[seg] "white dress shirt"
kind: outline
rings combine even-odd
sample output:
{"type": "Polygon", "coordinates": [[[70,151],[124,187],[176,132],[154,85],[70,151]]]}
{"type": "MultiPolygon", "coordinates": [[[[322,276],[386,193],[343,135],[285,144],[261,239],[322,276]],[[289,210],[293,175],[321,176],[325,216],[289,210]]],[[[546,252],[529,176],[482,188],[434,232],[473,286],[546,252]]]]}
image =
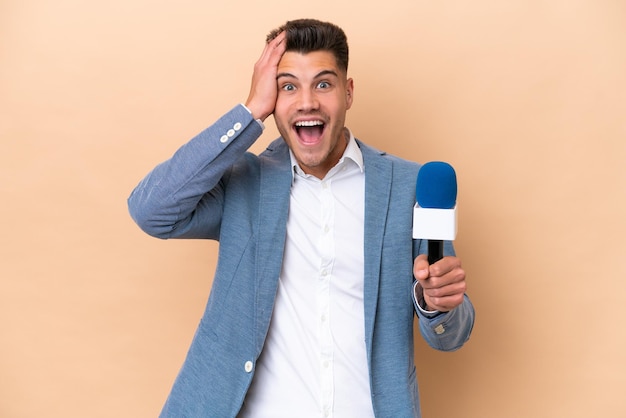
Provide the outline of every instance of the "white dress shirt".
{"type": "Polygon", "coordinates": [[[364,332],[363,272],[364,232],[364,171],[362,154],[351,132],[348,145],[341,160],[322,180],[304,173],[291,155],[294,174],[291,191],[284,257],[270,329],[262,353],[255,366],[256,371],[240,417],[269,418],[352,418],[374,417],[371,399],[364,332]]]}

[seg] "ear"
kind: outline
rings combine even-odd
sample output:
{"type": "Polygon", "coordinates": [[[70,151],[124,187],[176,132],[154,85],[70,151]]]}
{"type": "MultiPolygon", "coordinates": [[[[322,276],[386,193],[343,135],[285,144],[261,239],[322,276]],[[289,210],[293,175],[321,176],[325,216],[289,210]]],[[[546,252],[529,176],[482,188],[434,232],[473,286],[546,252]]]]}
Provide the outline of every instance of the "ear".
{"type": "Polygon", "coordinates": [[[352,105],[353,101],[354,93],[354,83],[352,78],[349,78],[346,83],[346,105],[347,103],[346,109],[350,109],[352,105]]]}

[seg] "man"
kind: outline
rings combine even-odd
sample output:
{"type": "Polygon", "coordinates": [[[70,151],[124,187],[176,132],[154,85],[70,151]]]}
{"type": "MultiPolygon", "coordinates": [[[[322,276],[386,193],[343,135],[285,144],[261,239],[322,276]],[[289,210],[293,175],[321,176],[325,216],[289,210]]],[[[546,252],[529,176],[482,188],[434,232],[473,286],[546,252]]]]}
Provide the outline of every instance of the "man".
{"type": "Polygon", "coordinates": [[[443,259],[429,267],[424,251],[426,244],[412,239],[412,208],[415,201],[415,180],[420,165],[379,152],[356,140],[344,124],[346,113],[353,101],[354,82],[347,77],[348,49],[345,33],[333,24],[311,20],[291,21],[271,33],[261,57],[255,65],[249,97],[177,151],[171,159],[157,166],[135,189],[128,200],[131,215],[144,231],[159,238],[203,238],[220,240],[218,262],[209,301],[187,357],[161,415],[168,417],[420,417],[420,410],[413,353],[413,322],[417,311],[421,333],[431,346],[440,350],[457,350],[470,336],[475,312],[465,293],[465,274],[449,242],[443,259]],[[245,151],[261,136],[263,121],[273,113],[280,135],[259,157],[245,151]]]}

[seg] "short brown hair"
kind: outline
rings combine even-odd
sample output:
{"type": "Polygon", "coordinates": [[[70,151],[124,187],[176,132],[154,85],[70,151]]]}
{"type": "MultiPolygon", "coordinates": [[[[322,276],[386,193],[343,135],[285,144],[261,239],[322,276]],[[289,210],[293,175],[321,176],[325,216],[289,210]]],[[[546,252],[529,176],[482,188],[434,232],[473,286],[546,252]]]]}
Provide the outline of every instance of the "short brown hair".
{"type": "Polygon", "coordinates": [[[267,42],[271,41],[279,34],[284,31],[286,32],[286,51],[296,51],[304,54],[316,51],[328,51],[332,53],[336,60],[338,67],[347,73],[349,52],[347,38],[344,32],[341,28],[334,24],[313,19],[300,19],[287,22],[283,25],[269,33],[267,37],[267,42]]]}

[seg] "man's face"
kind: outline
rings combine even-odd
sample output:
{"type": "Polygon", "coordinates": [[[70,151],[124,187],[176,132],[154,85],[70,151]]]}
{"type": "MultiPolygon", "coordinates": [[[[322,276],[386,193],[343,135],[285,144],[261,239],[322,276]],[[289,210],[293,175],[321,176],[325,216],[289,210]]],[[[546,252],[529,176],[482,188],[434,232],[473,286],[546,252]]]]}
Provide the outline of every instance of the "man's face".
{"type": "Polygon", "coordinates": [[[294,154],[300,166],[305,173],[321,178],[339,161],[347,145],[344,130],[346,111],[351,107],[353,94],[353,80],[346,78],[345,72],[339,69],[332,53],[327,51],[317,51],[304,54],[293,51],[284,53],[278,66],[277,79],[278,95],[274,115],[278,130],[294,154]]]}

